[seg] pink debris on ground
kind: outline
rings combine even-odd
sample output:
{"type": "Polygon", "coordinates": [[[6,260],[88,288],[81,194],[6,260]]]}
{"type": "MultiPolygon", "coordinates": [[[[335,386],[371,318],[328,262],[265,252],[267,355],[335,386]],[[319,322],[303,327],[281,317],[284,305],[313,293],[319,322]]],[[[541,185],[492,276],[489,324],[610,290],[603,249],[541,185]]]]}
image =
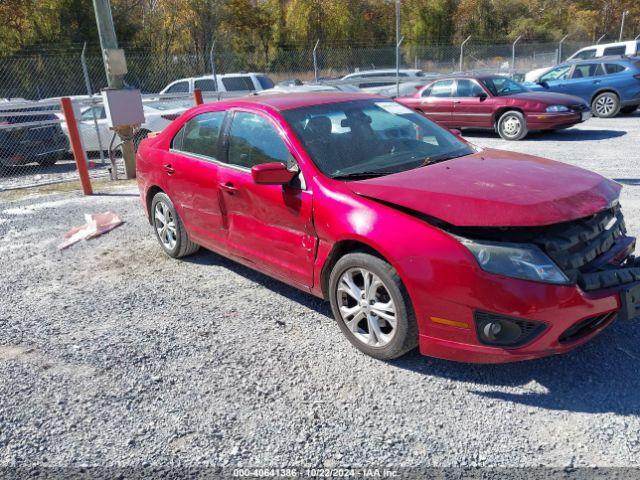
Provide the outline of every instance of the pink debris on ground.
{"type": "Polygon", "coordinates": [[[99,236],[123,224],[123,220],[116,214],[112,212],[106,212],[97,214],[85,214],[86,223],[81,226],[75,227],[64,234],[65,240],[57,246],[59,250],[65,249],[74,244],[82,240],[88,240],[99,236]]]}

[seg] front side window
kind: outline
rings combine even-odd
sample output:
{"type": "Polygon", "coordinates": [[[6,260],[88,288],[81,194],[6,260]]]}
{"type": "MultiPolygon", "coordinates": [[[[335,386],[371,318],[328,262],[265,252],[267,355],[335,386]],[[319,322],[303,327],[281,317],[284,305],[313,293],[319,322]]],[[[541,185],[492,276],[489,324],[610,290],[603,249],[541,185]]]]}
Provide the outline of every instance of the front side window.
{"type": "Polygon", "coordinates": [[[527,92],[528,89],[516,82],[506,77],[493,77],[483,79],[482,82],[489,91],[495,96],[505,96],[527,92]]]}
{"type": "Polygon", "coordinates": [[[272,80],[268,77],[263,75],[260,75],[256,77],[262,89],[269,89],[274,88],[274,84],[272,80]]]}
{"type": "Polygon", "coordinates": [[[477,97],[482,94],[486,95],[484,91],[475,81],[466,79],[461,79],[457,81],[457,88],[456,97],[477,97]]]}
{"type": "Polygon", "coordinates": [[[172,143],[172,148],[184,152],[204,156],[213,159],[217,159],[219,155],[218,148],[218,141],[220,132],[226,113],[225,111],[218,111],[201,114],[189,120],[177,134],[172,143]]]}
{"type": "Polygon", "coordinates": [[[256,114],[238,111],[234,115],[229,134],[229,147],[228,160],[230,164],[246,168],[265,163],[276,162],[287,163],[289,158],[289,151],[277,130],[266,118],[256,114]]]}
{"type": "Polygon", "coordinates": [[[392,101],[382,100],[359,100],[307,107],[284,111],[283,115],[295,132],[319,169],[326,175],[333,178],[358,178],[390,174],[425,166],[429,164],[473,153],[473,149],[453,135],[412,110],[392,101]]]}
{"type": "Polygon", "coordinates": [[[563,66],[557,67],[544,74],[540,77],[540,81],[544,81],[563,80],[567,79],[571,68],[570,64],[563,66]]]}
{"type": "Polygon", "coordinates": [[[184,82],[179,82],[175,84],[174,84],[167,89],[165,93],[188,93],[189,91],[189,83],[186,81],[182,81],[184,82]]]}
{"type": "Polygon", "coordinates": [[[579,52],[572,57],[574,59],[591,59],[596,57],[596,49],[587,49],[589,50],[584,50],[579,52]]]}
{"type": "Polygon", "coordinates": [[[572,74],[572,79],[586,78],[604,75],[602,64],[597,64],[586,64],[576,65],[572,74]]]}
{"type": "Polygon", "coordinates": [[[445,80],[436,82],[430,87],[428,96],[433,97],[442,98],[451,97],[453,94],[453,88],[454,80],[445,80]]]}

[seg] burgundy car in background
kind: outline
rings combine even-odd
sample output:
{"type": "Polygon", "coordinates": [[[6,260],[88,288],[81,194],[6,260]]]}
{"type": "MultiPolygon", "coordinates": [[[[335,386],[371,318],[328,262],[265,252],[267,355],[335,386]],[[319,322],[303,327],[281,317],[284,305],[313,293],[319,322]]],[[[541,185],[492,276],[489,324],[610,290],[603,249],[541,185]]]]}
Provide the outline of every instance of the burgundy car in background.
{"type": "Polygon", "coordinates": [[[519,140],[525,137],[529,131],[555,130],[567,128],[591,118],[590,108],[581,98],[569,95],[546,92],[532,92],[522,85],[506,77],[491,75],[485,76],[461,76],[439,79],[427,85],[411,96],[395,98],[399,102],[421,113],[445,127],[452,128],[471,128],[494,129],[506,140],[519,140]]]}

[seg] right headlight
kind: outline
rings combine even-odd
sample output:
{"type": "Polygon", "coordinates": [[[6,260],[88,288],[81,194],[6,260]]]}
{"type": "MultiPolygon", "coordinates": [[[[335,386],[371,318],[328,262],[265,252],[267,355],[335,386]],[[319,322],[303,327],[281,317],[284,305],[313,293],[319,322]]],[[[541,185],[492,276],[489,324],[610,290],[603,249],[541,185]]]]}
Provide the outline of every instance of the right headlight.
{"type": "Polygon", "coordinates": [[[473,240],[460,238],[461,243],[474,255],[480,267],[488,272],[515,278],[555,284],[570,284],[569,279],[559,267],[537,246],[529,244],[503,243],[473,240]]]}

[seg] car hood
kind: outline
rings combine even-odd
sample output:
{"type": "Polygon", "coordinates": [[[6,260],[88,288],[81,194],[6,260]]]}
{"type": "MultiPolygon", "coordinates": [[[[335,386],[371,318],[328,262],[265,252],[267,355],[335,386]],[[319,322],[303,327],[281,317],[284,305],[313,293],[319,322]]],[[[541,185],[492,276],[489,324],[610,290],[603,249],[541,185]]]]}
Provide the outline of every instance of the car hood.
{"type": "Polygon", "coordinates": [[[347,186],[355,193],[387,204],[435,218],[455,226],[499,227],[540,226],[569,221],[589,216],[609,207],[617,201],[621,187],[618,183],[586,170],[538,157],[497,150],[488,149],[478,153],[391,175],[359,181],[347,182],[347,186]]]}
{"type": "Polygon", "coordinates": [[[569,106],[576,105],[580,105],[585,103],[583,99],[576,96],[559,93],[540,91],[533,91],[511,95],[506,98],[512,98],[514,99],[532,102],[538,102],[548,104],[569,106]]]}

